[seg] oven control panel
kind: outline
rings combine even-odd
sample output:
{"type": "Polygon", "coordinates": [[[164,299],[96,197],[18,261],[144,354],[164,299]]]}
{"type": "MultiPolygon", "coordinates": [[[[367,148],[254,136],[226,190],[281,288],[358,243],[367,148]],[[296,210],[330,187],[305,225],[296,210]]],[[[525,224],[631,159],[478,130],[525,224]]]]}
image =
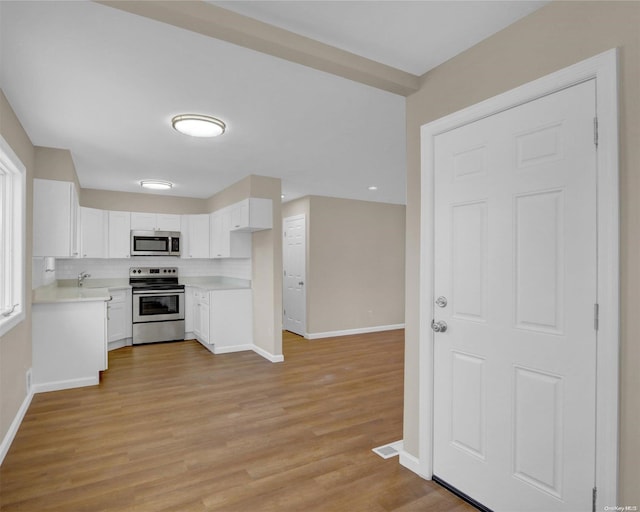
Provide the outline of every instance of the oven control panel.
{"type": "Polygon", "coordinates": [[[129,273],[130,277],[170,277],[177,276],[178,272],[178,267],[131,267],[129,273]]]}

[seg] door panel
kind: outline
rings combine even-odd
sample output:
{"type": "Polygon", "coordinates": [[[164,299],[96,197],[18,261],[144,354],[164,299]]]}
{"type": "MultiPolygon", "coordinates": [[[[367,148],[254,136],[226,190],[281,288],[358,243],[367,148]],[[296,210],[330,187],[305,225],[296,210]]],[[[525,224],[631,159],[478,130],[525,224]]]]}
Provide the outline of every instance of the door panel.
{"type": "Polygon", "coordinates": [[[590,509],[595,463],[595,382],[596,331],[593,326],[593,305],[597,302],[596,277],[596,157],[593,139],[593,120],[595,116],[595,86],[592,80],[436,136],[435,138],[434,297],[447,297],[447,307],[434,307],[434,320],[447,322],[449,329],[434,336],[434,475],[495,511],[569,511],[590,509]]]}
{"type": "Polygon", "coordinates": [[[284,239],[283,244],[284,253],[283,258],[284,275],[283,280],[283,325],[284,329],[303,336],[306,332],[306,220],[304,216],[297,216],[284,219],[283,224],[284,239]]]}

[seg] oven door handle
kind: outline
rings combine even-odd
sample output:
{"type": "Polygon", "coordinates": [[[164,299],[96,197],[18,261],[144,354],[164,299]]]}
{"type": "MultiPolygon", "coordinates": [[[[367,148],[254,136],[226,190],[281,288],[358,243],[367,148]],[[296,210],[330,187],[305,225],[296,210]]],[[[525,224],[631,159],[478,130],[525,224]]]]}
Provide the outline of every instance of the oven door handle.
{"type": "Polygon", "coordinates": [[[133,291],[132,293],[135,295],[159,295],[180,294],[185,294],[184,290],[168,290],[148,291],[144,291],[140,290],[142,291],[133,291]]]}

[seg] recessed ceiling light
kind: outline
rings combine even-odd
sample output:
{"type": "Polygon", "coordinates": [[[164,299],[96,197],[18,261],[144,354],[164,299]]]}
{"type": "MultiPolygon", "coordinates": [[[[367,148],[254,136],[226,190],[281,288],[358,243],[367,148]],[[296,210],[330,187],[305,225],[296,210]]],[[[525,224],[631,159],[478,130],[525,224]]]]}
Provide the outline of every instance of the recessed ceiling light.
{"type": "Polygon", "coordinates": [[[368,189],[369,191],[373,191],[378,190],[378,187],[376,186],[369,186],[368,189]]]}
{"type": "Polygon", "coordinates": [[[141,186],[145,188],[157,190],[166,190],[172,188],[173,184],[169,182],[157,180],[142,180],[140,183],[141,186]]]}
{"type": "Polygon", "coordinates": [[[225,132],[226,126],[224,122],[216,118],[210,116],[195,114],[178,115],[172,118],[172,127],[183,134],[195,137],[217,137],[225,132]]]}

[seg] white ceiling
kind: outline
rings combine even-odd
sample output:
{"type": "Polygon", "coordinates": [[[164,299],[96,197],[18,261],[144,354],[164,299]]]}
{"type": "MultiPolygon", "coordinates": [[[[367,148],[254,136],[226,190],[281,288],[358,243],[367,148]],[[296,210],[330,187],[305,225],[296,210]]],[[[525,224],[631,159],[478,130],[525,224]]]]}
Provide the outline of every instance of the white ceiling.
{"type": "MultiPolygon", "coordinates": [[[[139,180],[152,177],[173,182],[172,195],[206,198],[249,174],[281,177],[286,200],[309,194],[398,203],[405,203],[405,101],[404,97],[159,22],[91,2],[49,1],[42,2],[0,1],[0,85],[34,145],[70,149],[82,187],[142,193],[139,180]],[[216,139],[191,139],[172,130],[168,121],[176,114],[194,112],[215,115],[228,123],[227,133],[216,139]],[[374,193],[366,188],[371,185],[379,186],[374,193]]],[[[546,3],[518,1],[434,2],[333,2],[214,2],[222,6],[397,68],[419,75],[546,3]]]]}
{"type": "Polygon", "coordinates": [[[512,0],[408,0],[391,0],[365,1],[361,0],[269,1],[220,0],[208,2],[216,5],[322,42],[416,75],[421,75],[544,5],[548,1],[512,0]]]}

